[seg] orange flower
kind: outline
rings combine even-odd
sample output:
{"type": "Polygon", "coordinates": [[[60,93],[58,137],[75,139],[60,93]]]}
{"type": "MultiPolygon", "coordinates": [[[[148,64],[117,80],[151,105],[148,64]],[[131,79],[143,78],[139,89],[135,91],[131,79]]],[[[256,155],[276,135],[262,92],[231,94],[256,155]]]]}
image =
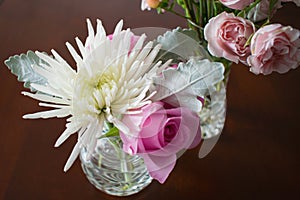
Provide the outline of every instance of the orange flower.
{"type": "Polygon", "coordinates": [[[147,3],[150,8],[154,8],[154,9],[158,7],[161,1],[162,0],[146,0],[147,3]]]}
{"type": "Polygon", "coordinates": [[[147,10],[145,9],[150,10],[152,8],[154,9],[158,7],[161,1],[162,0],[142,0],[141,5],[141,9],[143,10],[147,10]]]}

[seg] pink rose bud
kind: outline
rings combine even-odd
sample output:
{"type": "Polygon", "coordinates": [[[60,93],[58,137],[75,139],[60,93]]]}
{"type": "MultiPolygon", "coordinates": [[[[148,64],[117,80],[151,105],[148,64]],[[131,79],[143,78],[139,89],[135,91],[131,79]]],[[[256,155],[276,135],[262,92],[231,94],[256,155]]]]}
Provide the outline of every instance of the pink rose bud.
{"type": "Polygon", "coordinates": [[[300,62],[300,31],[289,26],[283,26],[280,24],[270,24],[272,25],[267,25],[259,29],[254,35],[251,41],[251,45],[250,46],[252,55],[248,57],[248,62],[251,67],[250,71],[256,74],[260,74],[261,73],[265,75],[269,74],[275,71],[279,73],[284,73],[290,70],[298,67],[300,62]]]}
{"type": "Polygon", "coordinates": [[[250,21],[240,17],[236,17],[234,14],[230,13],[223,12],[215,17],[211,18],[207,24],[204,29],[204,34],[205,38],[208,42],[208,49],[210,53],[214,56],[219,57],[223,57],[233,62],[237,63],[240,61],[245,64],[247,58],[250,54],[250,47],[245,45],[249,37],[255,32],[255,28],[254,24],[250,21]]]}
{"type": "Polygon", "coordinates": [[[255,1],[253,0],[219,0],[221,3],[227,7],[231,8],[232,9],[241,10],[248,6],[253,2],[255,1]]]}

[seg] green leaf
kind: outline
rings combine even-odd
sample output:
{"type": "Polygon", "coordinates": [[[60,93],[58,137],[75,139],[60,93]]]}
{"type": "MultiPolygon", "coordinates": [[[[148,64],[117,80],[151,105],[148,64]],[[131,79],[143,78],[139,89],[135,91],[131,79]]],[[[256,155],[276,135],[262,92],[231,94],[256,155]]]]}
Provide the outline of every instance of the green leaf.
{"type": "Polygon", "coordinates": [[[168,6],[168,2],[161,2],[159,6],[161,8],[167,8],[168,6]]]}
{"type": "Polygon", "coordinates": [[[100,139],[110,137],[120,136],[119,135],[119,130],[115,127],[113,127],[109,129],[104,135],[100,136],[99,140],[100,139]]]}
{"type": "Polygon", "coordinates": [[[240,11],[237,15],[239,17],[245,18],[246,16],[246,12],[244,10],[240,11]]]}
{"type": "Polygon", "coordinates": [[[249,46],[251,42],[252,38],[254,34],[255,33],[252,33],[247,40],[244,46],[245,47],[249,46]]]}
{"type": "Polygon", "coordinates": [[[173,10],[174,6],[175,6],[175,2],[172,2],[170,6],[169,5],[169,9],[173,10]]]}
{"type": "Polygon", "coordinates": [[[271,16],[274,8],[275,6],[278,2],[278,0],[270,0],[269,9],[269,16],[271,16]]]}
{"type": "Polygon", "coordinates": [[[209,55],[203,46],[200,45],[200,41],[198,37],[197,32],[191,29],[183,29],[178,27],[178,28],[168,31],[163,35],[157,37],[155,43],[158,43],[162,45],[161,50],[156,58],[156,60],[161,60],[165,62],[170,59],[177,63],[180,61],[186,61],[190,59],[191,57],[195,57],[196,56],[202,59],[206,58],[210,59],[209,55]]]}
{"type": "Polygon", "coordinates": [[[170,104],[174,106],[180,106],[187,107],[196,112],[199,112],[201,109],[201,103],[197,99],[198,95],[203,98],[208,95],[210,91],[216,90],[215,85],[224,79],[224,67],[222,63],[212,62],[206,59],[202,60],[193,58],[186,63],[180,63],[177,69],[169,68],[163,71],[163,76],[155,77],[153,80],[155,86],[154,90],[157,92],[152,99],[154,101],[158,101],[163,100],[170,104]]]}
{"type": "Polygon", "coordinates": [[[184,0],[177,0],[177,4],[183,8],[184,9],[186,9],[186,6],[184,0]]]}
{"type": "Polygon", "coordinates": [[[6,66],[10,69],[13,74],[17,76],[19,82],[24,82],[24,87],[29,89],[30,87],[31,91],[35,91],[30,85],[33,83],[44,85],[47,83],[47,79],[34,71],[33,66],[37,66],[41,67],[47,63],[42,60],[32,51],[28,51],[27,54],[16,55],[10,57],[4,62],[6,66]]]}

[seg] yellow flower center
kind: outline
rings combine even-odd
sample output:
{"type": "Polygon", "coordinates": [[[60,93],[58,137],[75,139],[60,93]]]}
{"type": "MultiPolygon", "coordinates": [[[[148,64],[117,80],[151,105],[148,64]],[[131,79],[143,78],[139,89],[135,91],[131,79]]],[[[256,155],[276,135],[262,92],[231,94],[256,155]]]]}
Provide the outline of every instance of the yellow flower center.
{"type": "Polygon", "coordinates": [[[105,72],[107,73],[103,73],[100,77],[97,83],[96,84],[95,88],[100,89],[101,91],[101,89],[104,85],[108,85],[110,89],[112,86],[112,82],[114,79],[113,75],[111,74],[113,73],[105,72]]]}
{"type": "Polygon", "coordinates": [[[101,74],[96,80],[92,93],[93,94],[92,96],[94,100],[94,105],[96,109],[97,110],[98,110],[100,114],[106,107],[109,107],[113,100],[116,92],[117,84],[117,75],[114,71],[113,68],[109,67],[106,71],[101,74]]]}

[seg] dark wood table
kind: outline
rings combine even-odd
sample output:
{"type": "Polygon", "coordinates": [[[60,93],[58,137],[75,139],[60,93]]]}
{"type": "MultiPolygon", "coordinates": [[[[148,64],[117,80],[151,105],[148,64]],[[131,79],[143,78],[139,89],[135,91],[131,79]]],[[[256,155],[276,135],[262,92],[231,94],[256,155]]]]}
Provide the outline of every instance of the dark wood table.
{"type": "MultiPolygon", "coordinates": [[[[112,32],[115,25],[120,19],[124,19],[126,27],[158,27],[173,28],[186,25],[184,21],[175,16],[167,14],[159,16],[154,12],[140,12],[140,0],[112,0],[108,1],[96,0],[4,0],[0,6],[0,85],[1,89],[0,108],[0,199],[14,200],[25,199],[118,199],[107,195],[97,190],[88,182],[83,173],[78,160],[67,173],[63,173],[63,167],[76,140],[74,136],[59,148],[53,147],[56,140],[64,129],[65,119],[37,120],[23,120],[21,115],[39,110],[37,102],[21,95],[22,86],[4,65],[3,61],[11,55],[23,53],[30,49],[49,52],[54,47],[69,63],[74,64],[65,46],[66,40],[75,45],[74,37],[78,36],[83,40],[87,34],[85,20],[89,17],[94,23],[96,18],[102,19],[108,33],[112,32]]],[[[300,164],[299,160],[300,138],[300,88],[300,69],[293,70],[284,75],[274,74],[267,76],[257,76],[249,72],[247,67],[240,65],[233,65],[227,91],[228,103],[227,120],[222,134],[215,148],[204,159],[198,159],[197,155],[199,148],[187,151],[178,161],[176,166],[165,184],[161,185],[156,181],[140,193],[123,199],[295,199],[299,196],[300,164]]],[[[289,4],[278,11],[274,20],[300,29],[299,18],[299,10],[294,4],[289,4]]]]}

